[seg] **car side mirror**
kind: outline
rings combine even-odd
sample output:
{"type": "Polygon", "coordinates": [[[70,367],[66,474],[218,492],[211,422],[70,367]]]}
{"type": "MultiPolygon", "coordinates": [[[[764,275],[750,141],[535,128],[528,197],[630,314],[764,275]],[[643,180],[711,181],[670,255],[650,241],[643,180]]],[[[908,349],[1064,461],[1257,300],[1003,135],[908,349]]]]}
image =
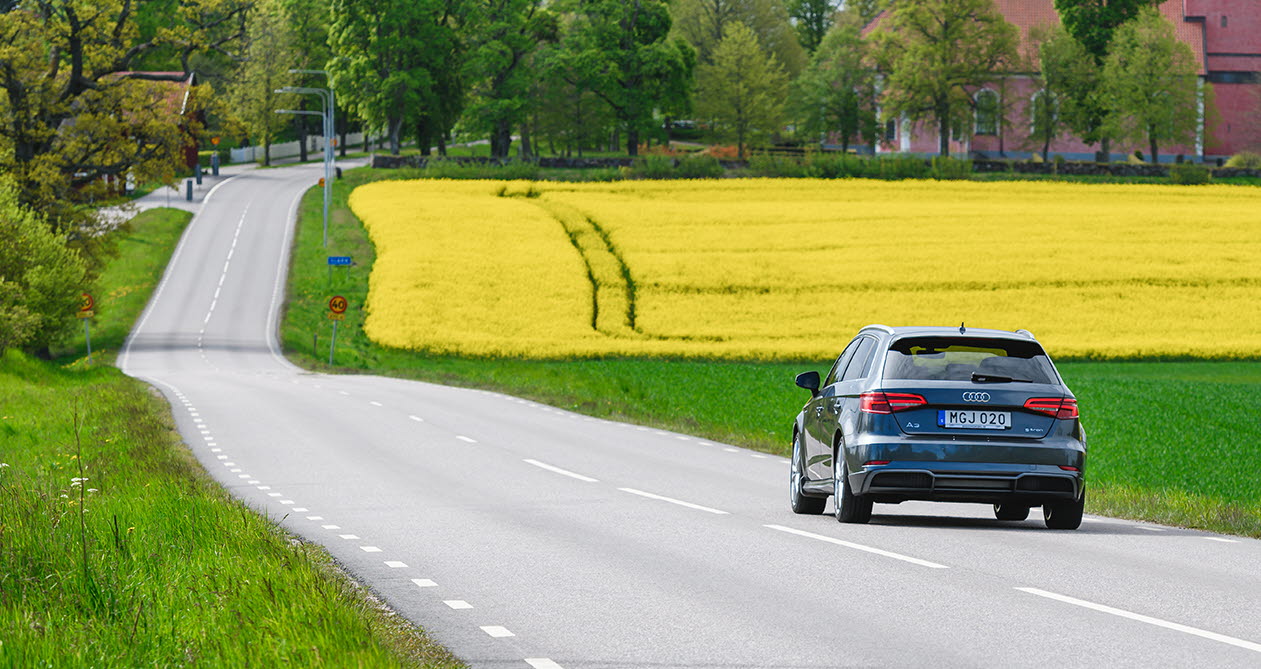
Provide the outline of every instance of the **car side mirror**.
{"type": "Polygon", "coordinates": [[[810,391],[813,396],[818,396],[820,385],[820,374],[816,371],[809,371],[797,375],[795,382],[797,386],[810,391]]]}

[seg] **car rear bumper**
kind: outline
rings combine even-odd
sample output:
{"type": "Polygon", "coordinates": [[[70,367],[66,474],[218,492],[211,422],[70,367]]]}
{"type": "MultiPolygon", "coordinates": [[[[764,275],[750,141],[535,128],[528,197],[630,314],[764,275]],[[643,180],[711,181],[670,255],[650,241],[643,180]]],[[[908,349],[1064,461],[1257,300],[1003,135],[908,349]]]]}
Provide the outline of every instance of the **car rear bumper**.
{"type": "Polygon", "coordinates": [[[1005,463],[936,463],[893,461],[886,465],[868,466],[850,475],[850,485],[856,494],[869,496],[873,501],[887,503],[916,500],[994,503],[1014,503],[1036,505],[1053,500],[1072,500],[1080,498],[1083,482],[1081,472],[1066,471],[1057,465],[1024,465],[1005,463]]]}

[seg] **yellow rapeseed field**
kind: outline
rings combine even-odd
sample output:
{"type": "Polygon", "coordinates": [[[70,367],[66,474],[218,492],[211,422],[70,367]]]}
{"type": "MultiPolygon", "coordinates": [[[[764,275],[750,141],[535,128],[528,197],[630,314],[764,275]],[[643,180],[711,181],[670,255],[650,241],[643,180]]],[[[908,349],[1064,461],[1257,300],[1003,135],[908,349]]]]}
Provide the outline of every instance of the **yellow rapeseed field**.
{"type": "Polygon", "coordinates": [[[633,181],[593,184],[429,180],[377,182],[354,191],[350,205],[368,228],[379,254],[370,280],[367,335],[387,346],[466,355],[553,358],[616,355],[647,355],[752,359],[818,359],[833,356],[864,324],[969,326],[1032,330],[1057,357],[1106,358],[1165,356],[1236,358],[1261,356],[1261,189],[1224,186],[1091,185],[1045,182],[975,182],[741,179],[709,181],[633,181]]]}

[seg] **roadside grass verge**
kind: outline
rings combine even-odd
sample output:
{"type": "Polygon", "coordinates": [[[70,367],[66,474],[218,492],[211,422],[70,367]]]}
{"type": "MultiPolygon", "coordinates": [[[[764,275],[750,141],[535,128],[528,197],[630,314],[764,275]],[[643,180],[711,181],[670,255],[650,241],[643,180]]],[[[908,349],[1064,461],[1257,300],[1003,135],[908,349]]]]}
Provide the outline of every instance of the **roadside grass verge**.
{"type": "MultiPolygon", "coordinates": [[[[374,252],[364,230],[345,204],[350,191],[358,185],[383,178],[403,178],[405,173],[353,169],[335,185],[329,249],[321,248],[321,199],[314,189],[303,199],[289,282],[289,299],[281,334],[286,353],[298,364],[321,371],[368,372],[460,386],[493,389],[591,415],[681,431],[786,456],[792,422],[807,396],[791,382],[796,373],[810,369],[826,371],[831,360],[784,363],[713,362],[646,358],[535,361],[424,355],[375,345],[362,333],[363,309],[374,252]],[[335,364],[329,368],[327,299],[335,293],[349,298],[352,307],[339,327],[335,364]],[[325,255],[353,255],[356,265],[347,269],[336,268],[330,285],[325,255]],[[313,349],[313,334],[321,344],[313,349]]],[[[1090,446],[1088,512],[1261,537],[1261,448],[1261,423],[1261,362],[1061,362],[1059,368],[1081,403],[1090,446]]]]}
{"type": "MultiPolygon", "coordinates": [[[[111,362],[122,347],[130,330],[161,278],[177,243],[192,216],[190,212],[167,208],[157,208],[140,212],[122,229],[116,233],[116,254],[106,266],[90,291],[96,302],[91,327],[92,344],[94,359],[111,362]]],[[[82,331],[78,330],[73,338],[54,351],[61,356],[83,357],[85,351],[82,331]]]]}
{"type": "MultiPolygon", "coordinates": [[[[294,540],[269,519],[232,497],[206,474],[181,441],[165,401],[144,384],[105,364],[86,366],[76,359],[45,363],[12,351],[0,357],[0,666],[303,666],[462,667],[461,663],[343,574],[321,548],[294,540]]],[[[152,228],[142,221],[120,241],[121,253],[93,290],[116,301],[99,315],[101,337],[116,349],[143,306],[188,218],[157,213],[148,218],[165,222],[152,228]]]]}

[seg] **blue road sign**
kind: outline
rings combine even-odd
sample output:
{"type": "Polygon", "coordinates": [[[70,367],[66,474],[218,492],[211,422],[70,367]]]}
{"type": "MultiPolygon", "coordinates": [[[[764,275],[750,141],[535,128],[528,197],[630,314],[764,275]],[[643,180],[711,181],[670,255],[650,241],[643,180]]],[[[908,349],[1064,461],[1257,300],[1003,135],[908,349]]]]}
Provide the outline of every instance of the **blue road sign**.
{"type": "Polygon", "coordinates": [[[348,266],[352,265],[352,260],[350,256],[328,256],[327,260],[327,264],[331,266],[348,266]]]}

